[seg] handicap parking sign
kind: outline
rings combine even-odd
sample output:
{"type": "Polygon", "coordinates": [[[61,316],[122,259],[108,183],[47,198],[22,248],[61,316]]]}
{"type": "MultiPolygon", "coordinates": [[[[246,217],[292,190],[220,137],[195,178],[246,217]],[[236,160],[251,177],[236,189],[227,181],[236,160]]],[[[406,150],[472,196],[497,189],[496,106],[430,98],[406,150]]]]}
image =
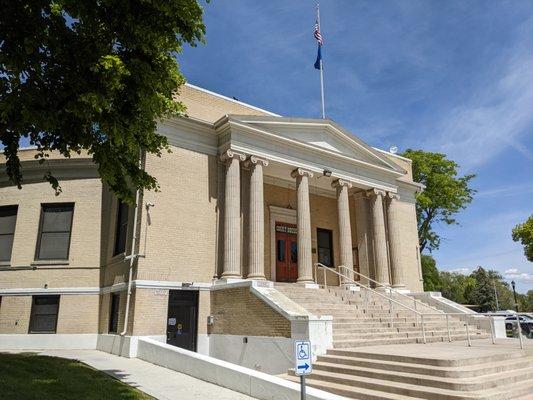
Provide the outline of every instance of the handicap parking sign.
{"type": "Polygon", "coordinates": [[[312,370],[312,364],[311,343],[308,341],[295,341],[295,371],[296,375],[307,375],[311,374],[312,370]]]}

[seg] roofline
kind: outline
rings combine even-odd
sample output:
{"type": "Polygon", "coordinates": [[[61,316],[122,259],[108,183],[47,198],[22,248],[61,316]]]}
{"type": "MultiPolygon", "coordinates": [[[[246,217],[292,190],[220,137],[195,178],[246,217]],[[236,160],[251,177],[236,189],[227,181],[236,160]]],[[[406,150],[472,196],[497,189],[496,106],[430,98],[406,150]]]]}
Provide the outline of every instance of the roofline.
{"type": "Polygon", "coordinates": [[[185,85],[192,88],[203,92],[223,99],[255,110],[258,111],[265,113],[271,116],[280,117],[282,116],[273,112],[242,102],[209,90],[203,88],[189,83],[185,83],[185,85]]]}
{"type": "Polygon", "coordinates": [[[408,158],[390,152],[376,147],[373,147],[375,150],[388,155],[391,156],[401,159],[410,163],[412,163],[412,160],[408,158]]]}
{"type": "Polygon", "coordinates": [[[228,114],[214,123],[216,129],[226,117],[228,120],[235,119],[245,123],[256,122],[269,123],[279,125],[291,125],[293,124],[315,126],[328,126],[340,133],[349,140],[358,144],[364,148],[368,152],[372,154],[390,167],[403,175],[407,173],[407,172],[404,168],[393,161],[379,154],[371,153],[376,149],[368,144],[358,137],[338,124],[333,120],[328,118],[320,119],[285,117],[272,118],[267,116],[228,114]]]}
{"type": "Polygon", "coordinates": [[[37,150],[37,146],[24,146],[26,147],[21,147],[17,150],[20,151],[24,151],[37,150]]]}

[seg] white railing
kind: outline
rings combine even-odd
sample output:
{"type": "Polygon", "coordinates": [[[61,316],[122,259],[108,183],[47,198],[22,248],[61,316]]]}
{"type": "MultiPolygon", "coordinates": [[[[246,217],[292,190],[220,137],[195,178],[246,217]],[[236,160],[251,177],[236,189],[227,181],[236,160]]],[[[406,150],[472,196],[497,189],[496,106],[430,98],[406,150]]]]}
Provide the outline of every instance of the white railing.
{"type": "MultiPolygon", "coordinates": [[[[417,324],[420,319],[420,324],[423,343],[427,344],[426,334],[425,317],[434,316],[445,317],[448,341],[452,342],[450,323],[450,316],[457,316],[461,318],[465,318],[465,325],[468,347],[471,347],[471,337],[469,325],[469,319],[474,316],[488,316],[490,320],[492,344],[496,344],[496,340],[494,328],[494,315],[486,313],[467,314],[461,313],[447,313],[440,311],[433,313],[423,313],[400,302],[392,298],[392,289],[387,286],[388,296],[365,285],[321,263],[314,263],[314,269],[315,283],[319,284],[318,279],[318,270],[323,269],[323,287],[327,290],[327,273],[331,273],[337,276],[340,282],[352,284],[357,286],[365,291],[365,298],[367,313],[369,310],[369,294],[371,293],[389,301],[389,326],[394,327],[394,306],[395,304],[404,309],[413,313],[417,324]]],[[[517,313],[518,335],[521,350],[524,348],[519,317],[517,313]]],[[[379,284],[384,287],[385,286],[362,275],[364,278],[379,284]]],[[[408,297],[411,301],[410,297],[396,291],[393,292],[408,297]]],[[[422,302],[421,303],[426,307],[433,308],[422,302]]]]}

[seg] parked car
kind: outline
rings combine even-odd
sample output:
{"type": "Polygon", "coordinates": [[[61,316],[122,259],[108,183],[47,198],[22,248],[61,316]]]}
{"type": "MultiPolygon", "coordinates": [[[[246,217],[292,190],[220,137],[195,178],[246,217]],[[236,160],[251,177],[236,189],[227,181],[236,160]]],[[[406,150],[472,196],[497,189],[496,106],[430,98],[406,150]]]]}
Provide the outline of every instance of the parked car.
{"type": "MultiPolygon", "coordinates": [[[[525,335],[529,338],[533,338],[533,319],[528,315],[519,315],[519,319],[522,332],[525,335]]],[[[506,326],[506,330],[513,330],[517,323],[516,319],[516,315],[512,316],[507,316],[505,322],[506,326]]]]}

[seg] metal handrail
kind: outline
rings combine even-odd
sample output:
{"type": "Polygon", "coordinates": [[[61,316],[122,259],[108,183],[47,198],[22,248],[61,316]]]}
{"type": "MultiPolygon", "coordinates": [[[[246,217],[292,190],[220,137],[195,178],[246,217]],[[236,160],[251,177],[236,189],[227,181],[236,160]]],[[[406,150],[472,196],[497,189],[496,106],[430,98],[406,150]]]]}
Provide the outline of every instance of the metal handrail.
{"type": "MultiPolygon", "coordinates": [[[[367,290],[366,303],[367,301],[367,309],[368,307],[368,293],[371,292],[375,294],[388,300],[389,302],[389,323],[390,327],[394,327],[393,305],[396,304],[414,313],[417,321],[419,316],[421,320],[421,327],[423,338],[423,342],[426,343],[426,339],[424,321],[424,316],[416,310],[409,307],[404,304],[393,299],[389,296],[386,296],[374,290],[369,287],[358,282],[349,277],[345,276],[333,269],[321,263],[315,263],[315,276],[316,282],[318,279],[318,273],[317,275],[318,268],[321,268],[325,271],[331,272],[343,279],[347,280],[356,285],[367,290]]],[[[324,272],[324,286],[327,290],[327,278],[324,272]]]]}
{"type": "MultiPolygon", "coordinates": [[[[366,300],[368,308],[368,293],[371,292],[388,300],[389,302],[390,325],[393,326],[393,304],[397,304],[401,307],[414,313],[420,320],[423,342],[425,344],[427,343],[426,338],[425,325],[424,316],[438,316],[446,318],[446,325],[448,337],[448,341],[452,342],[449,320],[449,316],[459,316],[465,318],[465,323],[468,347],[471,347],[471,341],[469,325],[469,318],[475,316],[488,316],[490,319],[492,343],[496,344],[495,334],[493,325],[494,321],[494,315],[489,313],[478,313],[474,314],[456,313],[447,313],[440,310],[436,313],[422,313],[418,311],[379,292],[351,278],[340,273],[321,263],[314,263],[315,281],[318,285],[318,267],[325,271],[333,273],[339,277],[352,282],[350,282],[367,291],[366,300]]],[[[518,335],[521,349],[524,349],[520,323],[518,314],[517,313],[518,335]]],[[[325,272],[324,275],[324,288],[327,288],[327,277],[325,272]]]]}
{"type": "Polygon", "coordinates": [[[376,284],[388,290],[413,302],[415,311],[417,308],[417,304],[420,303],[424,307],[432,309],[440,313],[444,314],[444,312],[423,302],[405,294],[401,292],[394,288],[377,281],[358,272],[343,265],[341,265],[337,268],[341,269],[341,268],[354,273],[358,275],[358,276],[376,284]]]}
{"type": "MultiPolygon", "coordinates": [[[[387,296],[374,290],[373,289],[354,280],[348,277],[325,265],[321,263],[315,263],[315,267],[321,268],[329,272],[331,272],[341,277],[353,281],[350,283],[356,284],[356,285],[376,294],[401,306],[413,312],[418,315],[422,315],[423,314],[414,309],[398,301],[391,299],[387,296]]],[[[326,282],[326,280],[323,281],[326,282]]],[[[326,287],[327,289],[327,284],[326,287]]]]}

